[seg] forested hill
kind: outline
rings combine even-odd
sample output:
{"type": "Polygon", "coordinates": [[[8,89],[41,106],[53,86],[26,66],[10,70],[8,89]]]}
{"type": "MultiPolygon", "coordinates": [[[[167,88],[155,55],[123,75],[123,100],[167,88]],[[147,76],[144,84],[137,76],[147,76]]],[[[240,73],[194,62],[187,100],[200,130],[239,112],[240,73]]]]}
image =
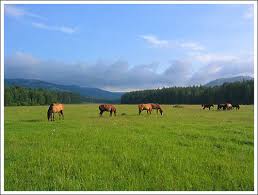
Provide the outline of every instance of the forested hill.
{"type": "Polygon", "coordinates": [[[195,104],[212,103],[216,104],[219,103],[223,103],[229,101],[233,103],[244,104],[254,104],[254,83],[253,79],[248,81],[237,82],[231,83],[225,83],[221,86],[209,87],[202,86],[180,87],[174,87],[158,89],[129,92],[125,94],[121,97],[121,103],[128,104],[133,104],[153,102],[163,104],[195,104]]]}
{"type": "Polygon", "coordinates": [[[82,96],[96,98],[104,99],[116,102],[120,102],[121,95],[125,93],[121,92],[112,92],[100,89],[99,88],[83,87],[75,85],[62,85],[34,79],[5,79],[5,86],[17,86],[29,88],[40,88],[48,90],[63,91],[65,91],[79,94],[82,96]]]}
{"type": "Polygon", "coordinates": [[[111,100],[107,100],[88,97],[81,96],[79,93],[75,93],[63,91],[50,90],[38,88],[29,88],[14,86],[5,86],[4,93],[4,105],[7,106],[18,106],[39,105],[48,105],[54,102],[58,102],[67,104],[76,103],[85,103],[83,102],[92,103],[104,103],[102,102],[108,103],[106,102],[112,103],[112,101],[111,100]]]}
{"type": "Polygon", "coordinates": [[[223,85],[225,83],[232,83],[240,81],[239,82],[250,80],[254,80],[254,78],[249,76],[235,76],[237,77],[221,78],[211,81],[204,85],[204,86],[211,87],[223,85]]]}

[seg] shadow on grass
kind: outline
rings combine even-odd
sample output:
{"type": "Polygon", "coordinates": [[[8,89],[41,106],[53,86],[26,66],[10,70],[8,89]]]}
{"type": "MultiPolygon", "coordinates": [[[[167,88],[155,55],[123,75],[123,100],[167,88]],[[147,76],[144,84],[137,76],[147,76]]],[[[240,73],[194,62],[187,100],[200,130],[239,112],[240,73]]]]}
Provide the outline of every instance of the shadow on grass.
{"type": "Polygon", "coordinates": [[[43,122],[45,120],[35,119],[29,119],[25,120],[21,120],[21,122],[43,122]]]}

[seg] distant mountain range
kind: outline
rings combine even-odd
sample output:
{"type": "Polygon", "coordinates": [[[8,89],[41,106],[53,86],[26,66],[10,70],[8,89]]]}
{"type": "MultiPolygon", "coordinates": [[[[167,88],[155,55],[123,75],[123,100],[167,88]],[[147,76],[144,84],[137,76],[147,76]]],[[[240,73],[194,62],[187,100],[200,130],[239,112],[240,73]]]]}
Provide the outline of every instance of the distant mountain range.
{"type": "Polygon", "coordinates": [[[67,91],[71,92],[78,93],[82,96],[87,97],[91,97],[101,99],[113,100],[117,100],[119,103],[121,96],[125,93],[121,92],[112,92],[96,88],[85,87],[81,87],[76,85],[61,85],[34,79],[5,79],[5,85],[8,86],[18,86],[32,88],[41,88],[45,89],[63,91],[67,91]]]}
{"type": "Polygon", "coordinates": [[[231,83],[240,81],[251,80],[255,79],[249,76],[235,76],[237,77],[223,78],[222,78],[211,81],[204,85],[204,86],[211,87],[223,85],[225,83],[231,83]]]}
{"type": "MultiPolygon", "coordinates": [[[[75,85],[64,85],[56,84],[39,80],[33,79],[5,79],[5,85],[8,86],[18,86],[30,88],[39,88],[52,90],[63,91],[67,91],[80,94],[81,96],[86,97],[96,98],[97,99],[110,100],[113,102],[120,102],[121,96],[125,93],[123,92],[112,92],[104,90],[97,88],[86,87],[82,87],[75,85]]],[[[223,85],[225,83],[230,83],[240,81],[249,80],[253,80],[253,78],[248,76],[238,76],[236,77],[226,78],[222,78],[211,81],[204,85],[205,86],[210,87],[223,85]]]]}

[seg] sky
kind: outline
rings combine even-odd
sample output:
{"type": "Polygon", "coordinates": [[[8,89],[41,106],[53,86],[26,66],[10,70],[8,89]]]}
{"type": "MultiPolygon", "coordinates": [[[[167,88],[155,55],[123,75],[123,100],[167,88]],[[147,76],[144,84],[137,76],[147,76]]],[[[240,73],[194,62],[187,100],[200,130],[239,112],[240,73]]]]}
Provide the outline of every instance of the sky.
{"type": "Polygon", "coordinates": [[[16,78],[37,79],[67,85],[78,85],[88,87],[95,87],[111,91],[127,91],[175,86],[187,86],[204,84],[215,79],[242,75],[253,76],[254,72],[253,52],[254,38],[254,27],[253,5],[243,4],[216,4],[210,5],[206,4],[136,5],[64,5],[60,4],[54,5],[13,4],[4,6],[4,54],[5,78],[16,78]]]}

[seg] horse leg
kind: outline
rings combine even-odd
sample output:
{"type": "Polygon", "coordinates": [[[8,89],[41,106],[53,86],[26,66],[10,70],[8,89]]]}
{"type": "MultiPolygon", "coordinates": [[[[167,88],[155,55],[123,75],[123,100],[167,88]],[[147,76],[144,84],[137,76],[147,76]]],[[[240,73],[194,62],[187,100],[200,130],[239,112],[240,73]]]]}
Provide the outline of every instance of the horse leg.
{"type": "Polygon", "coordinates": [[[63,121],[64,120],[64,116],[63,111],[62,109],[60,112],[62,116],[63,121]]]}
{"type": "Polygon", "coordinates": [[[103,113],[102,109],[99,114],[100,114],[101,117],[103,113]]]}
{"type": "Polygon", "coordinates": [[[110,112],[110,118],[112,115],[112,109],[110,112]]]}

